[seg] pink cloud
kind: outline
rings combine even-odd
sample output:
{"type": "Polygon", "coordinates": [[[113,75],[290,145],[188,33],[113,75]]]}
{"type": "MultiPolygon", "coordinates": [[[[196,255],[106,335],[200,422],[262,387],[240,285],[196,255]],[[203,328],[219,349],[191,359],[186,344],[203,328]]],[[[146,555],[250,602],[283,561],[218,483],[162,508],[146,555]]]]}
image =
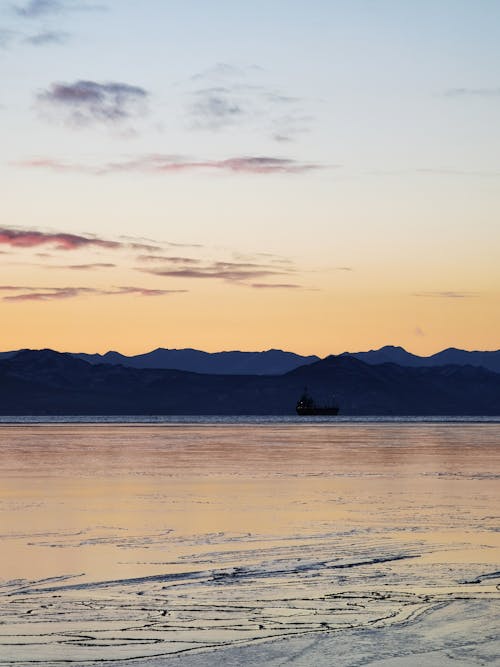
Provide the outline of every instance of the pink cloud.
{"type": "Polygon", "coordinates": [[[256,289],[302,289],[302,286],[297,284],[284,283],[278,284],[280,283],[253,283],[249,286],[256,289]]]}
{"type": "Polygon", "coordinates": [[[184,293],[188,290],[174,290],[152,289],[136,286],[120,286],[107,289],[102,289],[86,287],[50,287],[46,288],[27,286],[17,286],[5,285],[0,287],[0,292],[20,292],[3,296],[3,300],[16,302],[29,301],[45,301],[74,298],[81,296],[110,296],[135,295],[145,297],[163,296],[176,293],[184,293]]]}
{"type": "Polygon", "coordinates": [[[37,158],[17,162],[16,165],[21,167],[45,169],[58,172],[74,172],[98,175],[119,172],[129,172],[134,171],[154,173],[171,173],[198,170],[207,170],[238,173],[263,174],[298,174],[322,168],[322,165],[302,162],[293,159],[267,156],[247,156],[235,157],[219,160],[193,160],[185,157],[159,154],[143,155],[131,160],[125,160],[95,165],[76,164],[49,158],[37,158]]]}
{"type": "Polygon", "coordinates": [[[116,248],[123,245],[117,242],[105,240],[95,237],[91,237],[59,232],[55,233],[47,233],[34,230],[22,230],[0,227],[0,243],[14,247],[29,248],[49,244],[60,250],[72,250],[84,247],[93,246],[107,248],[116,248]]]}

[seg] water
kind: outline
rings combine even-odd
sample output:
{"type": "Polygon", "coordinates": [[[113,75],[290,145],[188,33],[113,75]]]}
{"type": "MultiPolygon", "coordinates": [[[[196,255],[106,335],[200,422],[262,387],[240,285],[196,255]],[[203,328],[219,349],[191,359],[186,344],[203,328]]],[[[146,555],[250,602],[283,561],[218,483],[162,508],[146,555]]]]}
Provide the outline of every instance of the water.
{"type": "Polygon", "coordinates": [[[74,416],[70,415],[58,416],[51,415],[47,416],[0,416],[0,424],[119,424],[163,424],[167,425],[182,424],[205,424],[209,425],[228,424],[251,424],[255,425],[266,424],[366,424],[376,423],[383,424],[398,423],[402,424],[411,423],[421,424],[432,423],[494,423],[500,424],[500,416],[351,416],[326,416],[300,417],[296,415],[244,416],[198,415],[102,415],[74,416]]]}
{"type": "Polygon", "coordinates": [[[163,665],[282,664],[307,665],[335,665],[497,664],[500,581],[500,423],[450,423],[444,420],[384,421],[277,418],[233,420],[202,417],[183,424],[182,418],[163,418],[152,423],[110,424],[42,423],[0,426],[0,665],[55,664],[163,665]]]}

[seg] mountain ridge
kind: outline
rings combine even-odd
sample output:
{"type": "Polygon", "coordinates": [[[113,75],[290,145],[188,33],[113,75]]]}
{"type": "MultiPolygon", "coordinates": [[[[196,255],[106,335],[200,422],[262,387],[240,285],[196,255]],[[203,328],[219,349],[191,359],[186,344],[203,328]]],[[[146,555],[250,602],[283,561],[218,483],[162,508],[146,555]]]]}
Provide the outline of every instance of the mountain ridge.
{"type": "Polygon", "coordinates": [[[428,356],[421,356],[408,352],[403,347],[387,345],[381,348],[364,352],[346,352],[342,353],[359,359],[369,364],[377,364],[387,362],[397,363],[404,366],[415,367],[433,367],[450,364],[481,366],[500,374],[500,350],[483,351],[477,350],[468,351],[450,347],[428,356]]]}
{"type": "MultiPolygon", "coordinates": [[[[274,348],[261,351],[245,351],[231,350],[210,353],[192,348],[159,348],[137,355],[125,355],[115,350],[111,350],[103,354],[81,353],[66,353],[94,364],[106,363],[117,364],[137,368],[163,368],[210,374],[229,374],[280,375],[303,365],[319,361],[320,357],[316,355],[302,355],[274,348]]],[[[401,346],[386,345],[381,348],[360,352],[343,352],[340,356],[351,356],[369,364],[392,363],[410,367],[433,367],[450,364],[480,366],[500,374],[500,350],[466,350],[450,347],[428,356],[421,356],[408,352],[401,346]]],[[[21,350],[0,352],[0,360],[10,358],[21,350]]]]}
{"type": "Polygon", "coordinates": [[[190,348],[173,349],[163,348],[157,348],[148,353],[130,356],[123,355],[115,351],[110,351],[102,355],[89,355],[85,353],[71,353],[76,357],[94,363],[120,363],[127,366],[137,368],[155,368],[172,369],[211,374],[248,374],[263,375],[267,374],[276,375],[285,373],[300,365],[313,362],[320,359],[315,355],[305,356],[277,349],[272,349],[256,352],[246,352],[234,350],[210,353],[190,348]]]}
{"type": "Polygon", "coordinates": [[[68,354],[47,350],[36,351],[24,350],[7,359],[0,359],[0,414],[7,415],[114,415],[194,415],[279,415],[294,414],[296,402],[305,385],[319,402],[334,394],[342,415],[500,415],[500,375],[481,367],[449,365],[436,368],[410,368],[391,363],[374,365],[346,355],[330,356],[311,364],[301,366],[283,375],[210,375],[170,369],[141,369],[109,364],[92,364],[68,354]]]}

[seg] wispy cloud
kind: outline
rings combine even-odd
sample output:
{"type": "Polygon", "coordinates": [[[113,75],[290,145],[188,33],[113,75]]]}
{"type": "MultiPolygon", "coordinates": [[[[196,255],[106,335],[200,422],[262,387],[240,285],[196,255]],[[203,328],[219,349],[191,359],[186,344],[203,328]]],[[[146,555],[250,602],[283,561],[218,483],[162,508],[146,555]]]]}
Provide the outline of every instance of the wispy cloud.
{"type": "Polygon", "coordinates": [[[162,248],[160,244],[155,244],[145,243],[137,241],[132,241],[127,244],[124,244],[128,247],[132,249],[147,252],[152,252],[161,250],[162,248]]]}
{"type": "Polygon", "coordinates": [[[456,291],[428,291],[422,292],[413,293],[412,296],[419,297],[441,298],[446,299],[452,299],[473,298],[478,296],[478,292],[456,291]]]}
{"type": "Polygon", "coordinates": [[[500,175],[500,170],[495,170],[466,169],[444,166],[437,166],[435,167],[418,167],[401,169],[387,170],[372,170],[364,172],[365,175],[380,177],[391,177],[412,176],[416,175],[424,177],[442,176],[446,177],[473,178],[498,178],[500,175]]]}
{"type": "Polygon", "coordinates": [[[181,289],[168,290],[160,289],[153,289],[140,287],[130,286],[124,286],[117,288],[113,291],[110,291],[104,294],[113,295],[117,295],[115,294],[124,295],[129,294],[148,297],[151,296],[160,296],[179,293],[185,293],[189,290],[181,289]]]}
{"type": "MultiPolygon", "coordinates": [[[[123,249],[128,249],[145,252],[158,251],[162,249],[161,245],[155,245],[143,243],[139,240],[119,241],[108,239],[94,235],[85,235],[54,231],[42,231],[38,230],[0,227],[0,245],[5,245],[14,248],[32,248],[47,245],[51,246],[56,250],[75,250],[87,248],[101,248],[114,250],[123,249]]],[[[45,252],[38,256],[49,256],[45,252]]]]}
{"type": "Polygon", "coordinates": [[[285,283],[250,283],[250,287],[257,289],[303,289],[302,285],[297,284],[285,283]]]}
{"type": "Polygon", "coordinates": [[[197,90],[193,94],[193,101],[190,107],[190,115],[194,122],[194,126],[209,129],[219,129],[233,123],[249,112],[243,101],[234,92],[224,87],[213,87],[213,88],[197,90]]]}
{"type": "Polygon", "coordinates": [[[278,272],[263,270],[222,269],[218,270],[208,269],[177,269],[173,270],[165,269],[149,270],[141,269],[142,271],[159,276],[178,278],[211,279],[215,279],[224,280],[230,282],[238,282],[277,274],[278,272]]]}
{"type": "Polygon", "coordinates": [[[9,48],[14,46],[18,46],[23,44],[38,47],[65,44],[70,38],[70,33],[58,30],[46,30],[31,34],[27,34],[19,31],[7,29],[0,29],[0,48],[9,48]]]}
{"type": "MultiPolygon", "coordinates": [[[[159,244],[160,242],[154,239],[142,237],[134,237],[123,235],[119,238],[131,243],[136,247],[140,246],[139,249],[150,250],[159,250],[159,244]]],[[[167,241],[163,241],[161,244],[169,247],[198,248],[204,247],[200,244],[194,243],[187,243],[167,241]]]]}
{"type": "Polygon", "coordinates": [[[173,280],[180,281],[180,288],[186,281],[221,281],[242,287],[265,290],[307,289],[300,284],[299,271],[292,259],[264,252],[240,254],[227,248],[209,248],[193,244],[176,244],[172,242],[158,242],[154,246],[155,240],[135,237],[120,237],[116,240],[90,234],[76,234],[50,230],[26,229],[0,227],[0,253],[4,252],[1,246],[7,247],[10,263],[31,265],[52,271],[88,272],[95,272],[96,276],[110,275],[104,272],[120,267],[125,270],[154,276],[158,287],[114,286],[110,288],[106,286],[83,287],[79,286],[62,287],[0,286],[0,293],[5,293],[2,298],[11,301],[44,301],[70,299],[87,295],[108,296],[127,294],[142,296],[154,296],[187,291],[184,289],[163,289],[164,284],[168,288],[173,280]],[[71,263],[60,261],[70,251],[79,258],[71,263]],[[176,245],[193,247],[192,251],[176,252],[171,248],[176,245]]]}
{"type": "MultiPolygon", "coordinates": [[[[23,29],[7,30],[0,30],[0,46],[11,46],[28,45],[40,47],[64,44],[70,40],[71,34],[63,30],[47,28],[47,20],[58,18],[67,13],[95,11],[104,11],[108,8],[103,4],[86,0],[26,0],[22,2],[14,2],[10,4],[11,14],[19,19],[27,19],[31,25],[37,26],[40,30],[28,35],[23,29]],[[2,40],[2,32],[5,36],[2,40]]],[[[20,25],[17,21],[16,27],[20,25]]]]}
{"type": "Polygon", "coordinates": [[[232,262],[216,261],[200,266],[163,267],[159,268],[138,268],[137,270],[158,276],[176,278],[222,280],[233,283],[238,283],[250,281],[260,278],[275,276],[281,276],[294,273],[294,269],[290,268],[284,269],[263,264],[248,262],[232,262]]]}
{"type": "Polygon", "coordinates": [[[461,169],[442,167],[438,168],[419,168],[414,170],[417,174],[430,175],[456,176],[461,177],[479,177],[494,178],[500,176],[500,171],[465,170],[461,169]]]}
{"type": "Polygon", "coordinates": [[[223,62],[219,62],[201,71],[194,74],[190,77],[192,81],[207,81],[220,80],[218,81],[231,80],[237,78],[242,78],[249,74],[257,72],[262,72],[263,68],[257,65],[237,66],[233,64],[223,62]]]}
{"type": "MultiPolygon", "coordinates": [[[[104,271],[120,266],[130,271],[145,273],[160,279],[165,278],[183,280],[217,280],[257,289],[297,289],[303,287],[296,282],[299,272],[294,262],[290,259],[267,253],[239,254],[228,249],[210,249],[199,246],[193,247],[193,254],[172,252],[173,242],[159,242],[153,246],[154,240],[120,236],[118,241],[91,234],[76,234],[63,232],[0,227],[0,254],[2,244],[8,248],[8,255],[16,264],[20,255],[22,262],[52,271],[71,271],[75,272],[104,271]],[[84,262],[79,258],[72,263],[56,261],[69,252],[85,252],[84,262]],[[101,257],[104,251],[112,253],[112,257],[101,257]],[[211,251],[211,258],[207,259],[206,250],[211,251]],[[95,258],[88,259],[89,252],[94,253],[95,258]],[[220,255],[214,259],[214,252],[220,255]]],[[[144,288],[126,287],[109,289],[79,287],[63,288],[12,288],[16,293],[8,295],[10,300],[43,300],[68,298],[85,294],[107,294],[136,293],[144,296],[169,293],[173,290],[148,291],[144,288]]],[[[196,244],[178,244],[182,246],[193,246],[196,244]]],[[[4,285],[0,290],[9,289],[4,285]]]]}
{"type": "Polygon", "coordinates": [[[95,165],[67,162],[51,158],[37,158],[15,162],[15,166],[27,168],[42,169],[58,172],[73,172],[94,175],[103,175],[111,173],[128,172],[163,173],[176,173],[200,170],[239,173],[264,174],[298,174],[325,168],[319,164],[303,162],[289,158],[266,156],[242,156],[216,160],[206,159],[191,159],[181,156],[157,154],[139,156],[137,158],[106,163],[101,165],[95,165]]]}
{"type": "Polygon", "coordinates": [[[115,248],[121,246],[118,242],[106,240],[101,238],[64,233],[60,232],[54,233],[46,233],[35,230],[20,230],[9,228],[0,228],[0,244],[4,244],[16,247],[21,247],[25,248],[34,247],[46,244],[54,245],[57,249],[66,250],[72,250],[88,246],[97,246],[107,248],[115,248]]]}
{"type": "Polygon", "coordinates": [[[263,69],[257,66],[239,67],[226,63],[219,63],[214,66],[192,76],[186,94],[187,98],[186,111],[192,129],[217,131],[236,126],[244,126],[269,135],[277,141],[281,142],[294,140],[300,134],[309,130],[314,119],[311,114],[303,110],[310,105],[305,99],[295,95],[290,95],[262,80],[263,69]]]}
{"type": "Polygon", "coordinates": [[[450,97],[463,97],[467,96],[476,97],[500,97],[500,86],[491,87],[471,88],[466,87],[450,88],[445,92],[445,96],[450,97]]]}
{"type": "Polygon", "coordinates": [[[56,15],[67,12],[78,11],[101,11],[106,9],[105,5],[92,2],[88,0],[30,0],[23,3],[16,3],[13,7],[15,13],[22,18],[33,19],[44,18],[51,15],[56,15]]]}
{"type": "Polygon", "coordinates": [[[0,244],[8,245],[12,247],[27,248],[35,247],[48,244],[60,250],[73,250],[85,247],[119,248],[122,244],[118,242],[105,239],[93,236],[85,236],[60,232],[43,232],[36,230],[29,230],[0,227],[0,244]]]}
{"type": "Polygon", "coordinates": [[[15,13],[20,16],[26,18],[38,18],[64,11],[65,3],[61,0],[31,0],[22,4],[18,4],[14,6],[15,13]]]}
{"type": "Polygon", "coordinates": [[[90,270],[106,268],[115,268],[117,265],[113,263],[101,262],[97,262],[93,263],[80,264],[66,265],[57,265],[43,264],[42,266],[47,269],[66,270],[90,270]]]}
{"type": "Polygon", "coordinates": [[[0,292],[7,292],[7,295],[2,297],[3,300],[19,302],[26,301],[45,301],[69,299],[85,296],[110,296],[133,295],[144,297],[163,296],[178,293],[184,293],[188,290],[174,290],[152,289],[134,286],[123,286],[107,289],[102,289],[86,287],[51,287],[13,286],[5,285],[0,287],[0,292]]]}
{"type": "Polygon", "coordinates": [[[238,84],[231,86],[216,86],[199,89],[192,92],[188,112],[192,129],[220,130],[237,125],[247,125],[267,134],[278,141],[292,141],[300,134],[308,131],[313,119],[311,115],[303,112],[298,98],[283,95],[264,87],[238,84]]]}
{"type": "Polygon", "coordinates": [[[8,29],[0,28],[0,48],[7,48],[17,36],[16,32],[8,29]]]}
{"type": "Polygon", "coordinates": [[[240,262],[247,261],[247,262],[254,261],[265,261],[272,265],[279,265],[285,267],[292,267],[294,263],[290,258],[267,252],[258,252],[250,254],[238,252],[233,252],[233,259],[240,262]]]}
{"type": "Polygon", "coordinates": [[[43,46],[53,44],[62,44],[67,42],[70,38],[70,34],[64,31],[48,30],[24,37],[24,42],[36,46],[43,46]]]}
{"type": "Polygon", "coordinates": [[[192,258],[176,256],[160,255],[156,255],[151,254],[147,255],[138,255],[136,259],[142,262],[165,262],[177,264],[199,264],[201,260],[192,258]]]}
{"type": "Polygon", "coordinates": [[[102,123],[116,123],[135,118],[144,114],[145,110],[145,102],[149,94],[144,88],[120,82],[111,82],[101,83],[89,80],[79,80],[72,83],[53,83],[49,88],[37,94],[37,101],[41,108],[50,112],[61,113],[64,120],[75,126],[87,126],[102,123]]]}

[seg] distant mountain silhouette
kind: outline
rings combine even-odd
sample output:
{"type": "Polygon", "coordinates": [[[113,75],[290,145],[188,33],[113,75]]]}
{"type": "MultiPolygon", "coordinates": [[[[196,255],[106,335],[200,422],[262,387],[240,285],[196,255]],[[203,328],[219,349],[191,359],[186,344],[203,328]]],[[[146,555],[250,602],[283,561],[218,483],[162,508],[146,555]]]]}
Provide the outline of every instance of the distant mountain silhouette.
{"type": "Polygon", "coordinates": [[[500,351],[467,351],[454,348],[449,348],[427,357],[418,356],[408,352],[402,347],[388,345],[376,350],[372,350],[364,352],[348,352],[342,353],[356,358],[369,364],[394,363],[404,366],[415,367],[433,367],[451,364],[466,366],[464,365],[481,366],[500,374],[500,351]]]}
{"type": "Polygon", "coordinates": [[[15,350],[17,351],[0,352],[0,360],[9,358],[17,354],[17,353],[22,350],[15,350]]]}
{"type": "Polygon", "coordinates": [[[94,364],[98,363],[119,364],[134,368],[151,368],[184,370],[198,373],[215,374],[230,374],[275,375],[285,373],[301,365],[320,360],[316,355],[303,356],[290,352],[275,349],[259,352],[252,352],[230,351],[211,353],[189,348],[183,349],[171,349],[159,348],[148,353],[131,356],[125,356],[113,350],[102,355],[79,353],[71,355],[94,364]]]}
{"type": "Polygon", "coordinates": [[[412,368],[391,364],[371,365],[349,356],[330,357],[298,368],[283,375],[213,375],[161,369],[140,369],[108,364],[92,364],[69,355],[48,350],[34,351],[25,350],[0,361],[0,414],[62,415],[123,414],[134,415],[199,414],[242,415],[293,414],[296,402],[306,384],[313,396],[319,399],[334,394],[343,415],[500,415],[500,375],[482,368],[450,365],[433,368],[412,368]]]}
{"type": "MultiPolygon", "coordinates": [[[[103,363],[141,369],[174,369],[206,374],[241,375],[281,375],[307,364],[321,360],[317,355],[304,356],[278,349],[256,352],[229,351],[210,353],[190,348],[180,349],[158,348],[150,352],[133,356],[127,356],[115,351],[110,351],[104,354],[68,353],[72,357],[83,360],[95,365],[103,363]]],[[[360,352],[344,352],[341,356],[351,356],[370,365],[393,363],[407,367],[434,367],[448,365],[471,366],[481,366],[500,374],[500,351],[467,351],[454,348],[449,348],[428,357],[419,356],[408,352],[402,347],[388,345],[379,349],[360,352]]],[[[22,350],[0,352],[0,360],[4,360],[12,357],[22,350]]]]}

